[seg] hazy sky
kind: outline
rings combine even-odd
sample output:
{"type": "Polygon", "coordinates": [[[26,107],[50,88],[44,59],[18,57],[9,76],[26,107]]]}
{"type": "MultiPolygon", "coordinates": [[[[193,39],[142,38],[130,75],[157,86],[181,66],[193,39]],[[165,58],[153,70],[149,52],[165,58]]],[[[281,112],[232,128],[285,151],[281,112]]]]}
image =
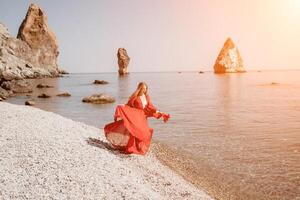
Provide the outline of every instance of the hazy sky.
{"type": "Polygon", "coordinates": [[[153,0],[38,0],[34,1],[22,0],[0,0],[0,22],[4,23],[12,34],[16,36],[19,26],[24,18],[30,3],[38,3],[47,14],[49,26],[55,33],[59,43],[59,63],[61,67],[71,72],[107,72],[118,71],[116,54],[119,47],[125,47],[131,59],[128,71],[173,71],[212,70],[215,60],[227,37],[231,37],[238,47],[247,70],[256,69],[300,69],[300,0],[153,0]]]}

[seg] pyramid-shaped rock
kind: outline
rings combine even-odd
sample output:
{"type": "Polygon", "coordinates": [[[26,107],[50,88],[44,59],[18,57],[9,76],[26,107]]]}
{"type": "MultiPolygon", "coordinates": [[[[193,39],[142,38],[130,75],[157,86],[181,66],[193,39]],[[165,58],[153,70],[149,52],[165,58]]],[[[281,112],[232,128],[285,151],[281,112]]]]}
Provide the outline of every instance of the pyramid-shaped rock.
{"type": "Polygon", "coordinates": [[[57,57],[59,53],[58,50],[58,45],[54,34],[48,26],[47,18],[45,14],[37,4],[31,4],[28,10],[25,18],[20,26],[17,38],[22,40],[26,42],[36,54],[36,60],[41,67],[50,68],[57,68],[57,57]]]}
{"type": "Polygon", "coordinates": [[[218,56],[214,66],[214,72],[217,73],[222,73],[241,72],[245,72],[245,70],[243,66],[243,62],[239,52],[236,46],[231,39],[232,38],[228,38],[224,44],[224,45],[218,56]]]}

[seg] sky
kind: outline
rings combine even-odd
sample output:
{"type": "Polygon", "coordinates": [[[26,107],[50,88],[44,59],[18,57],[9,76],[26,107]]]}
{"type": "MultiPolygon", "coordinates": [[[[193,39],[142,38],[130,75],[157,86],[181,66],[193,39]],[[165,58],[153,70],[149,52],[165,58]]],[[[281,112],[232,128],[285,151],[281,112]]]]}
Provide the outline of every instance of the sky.
{"type": "Polygon", "coordinates": [[[34,1],[24,0],[0,0],[0,21],[6,25],[12,35],[16,36],[20,25],[25,16],[30,3],[36,3],[43,9],[48,18],[48,25],[55,34],[58,40],[60,53],[58,62],[60,67],[70,72],[80,73],[105,72],[114,72],[118,71],[117,58],[117,50],[121,47],[126,49],[131,59],[129,66],[129,72],[191,71],[211,71],[218,55],[226,39],[230,36],[237,46],[243,59],[246,70],[294,69],[300,69],[300,0],[166,0],[38,0],[34,1]]]}

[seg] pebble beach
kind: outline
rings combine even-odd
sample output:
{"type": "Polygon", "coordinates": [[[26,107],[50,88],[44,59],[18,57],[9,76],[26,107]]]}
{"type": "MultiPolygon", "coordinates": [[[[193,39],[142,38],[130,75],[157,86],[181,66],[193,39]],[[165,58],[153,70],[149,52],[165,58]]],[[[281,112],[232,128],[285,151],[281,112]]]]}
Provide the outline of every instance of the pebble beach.
{"type": "Polygon", "coordinates": [[[71,120],[54,113],[41,110],[37,108],[0,102],[0,199],[208,199],[213,199],[204,192],[200,190],[177,174],[158,160],[152,150],[145,156],[123,154],[111,148],[105,138],[102,129],[71,120]]]}

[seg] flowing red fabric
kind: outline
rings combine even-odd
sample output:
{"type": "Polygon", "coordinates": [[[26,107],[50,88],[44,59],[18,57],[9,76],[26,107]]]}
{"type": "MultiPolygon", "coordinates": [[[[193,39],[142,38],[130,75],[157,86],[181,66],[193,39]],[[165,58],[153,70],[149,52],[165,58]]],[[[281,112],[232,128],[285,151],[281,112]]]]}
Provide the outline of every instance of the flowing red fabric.
{"type": "Polygon", "coordinates": [[[135,97],[130,99],[126,105],[118,105],[116,108],[114,117],[115,121],[106,125],[104,128],[104,132],[107,139],[114,147],[120,149],[126,153],[145,154],[148,150],[152,137],[153,129],[148,126],[147,117],[154,117],[158,119],[162,117],[165,122],[167,122],[170,116],[170,115],[158,112],[156,112],[157,110],[152,104],[148,95],[146,95],[147,105],[143,109],[142,103],[139,97],[135,97]]]}

